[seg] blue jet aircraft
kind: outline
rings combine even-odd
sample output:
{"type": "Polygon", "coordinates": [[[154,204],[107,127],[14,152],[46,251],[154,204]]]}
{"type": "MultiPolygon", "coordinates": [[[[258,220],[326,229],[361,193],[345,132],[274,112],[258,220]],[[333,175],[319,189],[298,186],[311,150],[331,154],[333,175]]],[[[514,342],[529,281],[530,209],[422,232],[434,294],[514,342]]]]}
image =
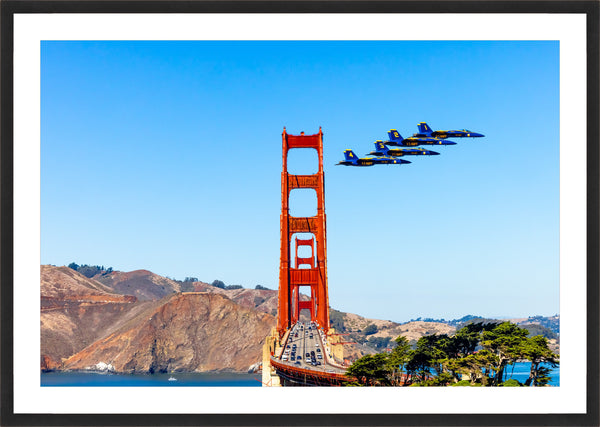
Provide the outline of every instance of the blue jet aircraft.
{"type": "Polygon", "coordinates": [[[398,132],[396,129],[391,129],[388,133],[390,140],[382,142],[386,145],[393,146],[402,146],[406,147],[408,146],[431,145],[456,145],[456,142],[448,141],[431,137],[415,137],[415,136],[404,139],[398,132]]]}
{"type": "Polygon", "coordinates": [[[441,130],[433,131],[425,122],[421,122],[416,126],[418,126],[419,132],[413,135],[415,137],[432,137],[436,138],[445,139],[449,137],[469,137],[473,138],[478,137],[484,137],[484,135],[479,133],[472,132],[466,129],[460,130],[441,130]]]}
{"type": "Polygon", "coordinates": [[[372,151],[367,155],[382,156],[386,156],[399,157],[409,155],[439,155],[440,153],[422,148],[401,148],[391,149],[386,146],[381,139],[375,142],[376,151],[372,151]]]}
{"type": "Polygon", "coordinates": [[[396,159],[392,157],[358,158],[352,150],[346,149],[344,152],[345,160],[338,163],[335,165],[358,166],[371,166],[377,164],[407,164],[412,162],[400,159],[396,159]]]}

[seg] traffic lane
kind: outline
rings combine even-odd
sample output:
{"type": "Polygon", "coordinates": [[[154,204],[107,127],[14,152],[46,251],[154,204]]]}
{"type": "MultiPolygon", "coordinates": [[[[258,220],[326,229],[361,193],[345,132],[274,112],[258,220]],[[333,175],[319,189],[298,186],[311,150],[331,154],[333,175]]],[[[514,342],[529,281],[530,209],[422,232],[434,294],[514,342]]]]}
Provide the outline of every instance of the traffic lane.
{"type": "Polygon", "coordinates": [[[320,332],[317,329],[314,334],[315,346],[315,352],[317,360],[323,364],[317,367],[327,372],[331,372],[343,374],[347,371],[345,369],[341,369],[336,366],[332,365],[328,363],[326,354],[325,353],[327,350],[322,340],[320,332]],[[317,351],[316,348],[320,348],[320,351],[317,351]],[[321,359],[319,359],[318,355],[321,355],[321,359]]]}
{"type": "MultiPolygon", "coordinates": [[[[284,350],[280,359],[282,362],[294,364],[294,361],[291,360],[292,356],[292,353],[299,354],[300,348],[299,349],[300,339],[294,336],[296,331],[292,329],[289,334],[285,346],[284,350]],[[285,354],[287,360],[283,360],[285,354]],[[294,345],[297,347],[294,349],[294,345]]],[[[294,358],[295,360],[295,355],[294,358]]]]}
{"type": "Polygon", "coordinates": [[[334,370],[339,373],[344,373],[345,371],[328,364],[324,352],[324,347],[319,334],[317,330],[312,329],[304,334],[305,349],[304,354],[304,365],[309,368],[321,371],[334,370]],[[313,352],[315,357],[315,361],[321,363],[321,365],[311,365],[313,352]],[[308,353],[308,358],[306,355],[308,353]]]}
{"type": "Polygon", "coordinates": [[[285,351],[289,351],[288,356],[288,360],[282,362],[292,365],[301,365],[304,360],[305,348],[306,350],[305,344],[304,335],[300,329],[296,327],[292,329],[288,339],[286,343],[286,347],[285,351]],[[294,351],[294,360],[291,360],[292,356],[291,355],[294,351]],[[296,333],[298,335],[296,338],[296,333]],[[296,346],[294,349],[294,345],[296,346]]]}
{"type": "Polygon", "coordinates": [[[306,328],[302,329],[296,327],[292,329],[286,344],[286,350],[288,350],[287,345],[289,345],[289,357],[291,360],[291,353],[293,349],[293,345],[296,344],[295,361],[290,360],[282,361],[292,366],[299,366],[304,368],[326,372],[344,373],[344,370],[332,365],[328,364],[324,352],[324,348],[319,331],[315,329],[310,329],[306,328]],[[314,366],[311,364],[312,358],[310,355],[314,350],[315,354],[315,360],[321,362],[321,365],[314,366]],[[298,365],[298,356],[302,357],[298,365]],[[309,357],[306,357],[306,353],[309,353],[309,357]],[[296,333],[298,333],[298,337],[295,337],[296,333]],[[309,338],[312,333],[313,338],[309,338]],[[316,351],[318,347],[321,351],[316,351]],[[321,355],[321,360],[317,357],[321,355]]]}

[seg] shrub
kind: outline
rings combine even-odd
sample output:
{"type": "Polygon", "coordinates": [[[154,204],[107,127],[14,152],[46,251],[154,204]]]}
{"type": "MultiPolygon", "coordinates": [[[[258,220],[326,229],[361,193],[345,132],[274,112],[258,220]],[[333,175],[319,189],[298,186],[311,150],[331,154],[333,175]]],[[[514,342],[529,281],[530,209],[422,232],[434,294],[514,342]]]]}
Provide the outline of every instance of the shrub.
{"type": "Polygon", "coordinates": [[[363,330],[364,335],[372,335],[376,333],[377,333],[378,329],[376,325],[374,324],[370,324],[363,330]]]}
{"type": "Polygon", "coordinates": [[[211,284],[212,286],[217,287],[223,289],[225,289],[225,283],[220,280],[214,280],[211,284]]]}

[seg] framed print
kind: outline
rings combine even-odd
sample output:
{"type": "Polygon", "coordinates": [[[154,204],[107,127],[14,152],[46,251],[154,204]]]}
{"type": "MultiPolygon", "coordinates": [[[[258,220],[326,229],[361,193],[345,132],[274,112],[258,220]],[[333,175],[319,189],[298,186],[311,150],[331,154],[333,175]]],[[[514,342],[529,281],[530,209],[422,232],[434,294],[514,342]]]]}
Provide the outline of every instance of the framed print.
{"type": "Polygon", "coordinates": [[[598,424],[598,39],[598,2],[194,2],[53,2],[5,1],[2,6],[2,422],[7,425],[589,425],[598,424]]]}

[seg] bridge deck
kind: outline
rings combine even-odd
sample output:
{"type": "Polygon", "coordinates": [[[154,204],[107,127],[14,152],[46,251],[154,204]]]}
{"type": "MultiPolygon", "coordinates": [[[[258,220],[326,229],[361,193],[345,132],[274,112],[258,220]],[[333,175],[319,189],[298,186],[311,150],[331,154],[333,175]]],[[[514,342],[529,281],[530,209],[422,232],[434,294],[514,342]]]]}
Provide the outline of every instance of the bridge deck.
{"type": "Polygon", "coordinates": [[[280,376],[290,379],[303,378],[305,383],[316,385],[323,383],[334,383],[338,384],[353,380],[345,375],[345,368],[337,364],[330,355],[326,346],[326,338],[323,332],[315,326],[310,324],[304,325],[297,323],[286,333],[283,347],[280,354],[272,356],[271,363],[275,368],[280,376]],[[314,354],[314,361],[322,363],[316,366],[312,364],[314,354]]]}

